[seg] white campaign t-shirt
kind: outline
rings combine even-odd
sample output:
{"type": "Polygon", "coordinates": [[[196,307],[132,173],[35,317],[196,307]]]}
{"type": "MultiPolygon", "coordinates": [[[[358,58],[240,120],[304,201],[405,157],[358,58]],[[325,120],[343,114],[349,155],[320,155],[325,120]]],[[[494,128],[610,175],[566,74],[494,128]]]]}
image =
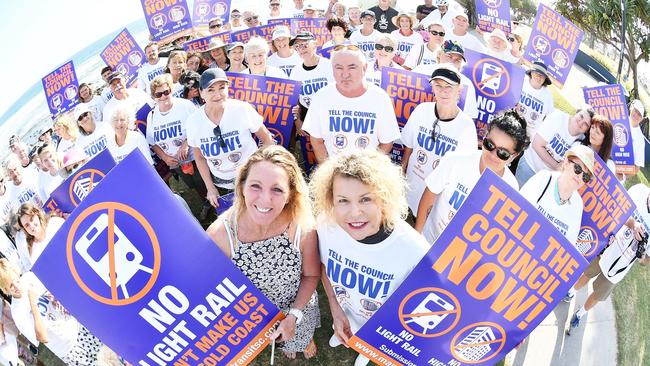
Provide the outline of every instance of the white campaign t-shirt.
{"type": "Polygon", "coordinates": [[[380,307],[403,281],[426,253],[429,247],[423,237],[404,221],[398,221],[392,233],[382,242],[374,244],[364,244],[355,240],[336,223],[329,222],[321,217],[317,229],[319,240],[320,257],[339,304],[347,316],[353,333],[357,331],[380,307]],[[358,263],[358,266],[350,266],[350,262],[358,263]]]}
{"type": "Polygon", "coordinates": [[[573,193],[568,202],[563,205],[559,205],[559,194],[557,191],[557,182],[561,172],[552,172],[548,170],[542,170],[529,179],[521,188],[520,194],[536,207],[540,213],[548,219],[567,239],[571,243],[578,248],[577,241],[581,223],[583,210],[583,202],[581,197],[577,191],[573,193]]]}
{"type": "Polygon", "coordinates": [[[426,43],[421,45],[412,47],[410,51],[405,58],[404,67],[407,67],[412,70],[421,65],[433,65],[437,64],[437,53],[440,47],[433,51],[430,50],[426,43]]]}
{"type": "Polygon", "coordinates": [[[106,149],[108,139],[114,137],[114,132],[107,122],[96,122],[95,130],[90,135],[80,135],[77,144],[86,154],[89,160],[101,152],[106,149]]]}
{"type": "Polygon", "coordinates": [[[117,164],[120,162],[135,149],[139,149],[142,154],[148,162],[152,165],[154,164],[146,138],[142,134],[138,129],[138,131],[128,130],[124,144],[121,146],[117,145],[114,134],[107,139],[107,147],[117,164]]]}
{"type": "Polygon", "coordinates": [[[450,5],[449,10],[443,15],[442,15],[438,9],[435,9],[424,18],[420,21],[419,26],[420,25],[426,29],[431,23],[436,22],[441,22],[446,32],[450,32],[453,28],[453,17],[454,15],[450,5]]]}
{"type": "Polygon", "coordinates": [[[22,177],[21,184],[18,186],[9,181],[5,182],[9,194],[12,211],[17,211],[20,206],[25,203],[30,202],[40,207],[41,207],[46,199],[40,196],[39,183],[39,174],[34,170],[26,168],[22,172],[22,177]]]}
{"type": "MultiPolygon", "coordinates": [[[[381,88],[382,76],[383,73],[381,68],[380,70],[377,64],[377,60],[371,64],[368,64],[365,75],[365,80],[369,83],[371,83],[381,88]]],[[[398,64],[394,62],[391,62],[391,65],[387,67],[402,70],[404,69],[398,64]]]]}
{"type": "MultiPolygon", "coordinates": [[[[225,143],[225,147],[221,146],[213,131],[216,126],[207,116],[205,112],[205,107],[201,107],[187,119],[186,125],[188,145],[199,149],[206,160],[212,174],[219,179],[228,181],[234,179],[237,168],[243,164],[257,149],[257,145],[251,134],[258,132],[263,124],[262,116],[248,103],[228,98],[225,102],[225,108],[219,125],[222,137],[225,143]]],[[[234,183],[230,183],[222,186],[229,189],[234,188],[234,183]]]]}
{"type": "Polygon", "coordinates": [[[298,53],[292,50],[291,56],[284,58],[280,57],[277,52],[272,54],[267,61],[267,65],[276,67],[280,69],[290,78],[293,70],[298,66],[302,65],[302,60],[298,53]]]}
{"type": "Polygon", "coordinates": [[[517,63],[520,59],[516,57],[511,54],[509,50],[507,50],[500,52],[496,52],[488,49],[486,53],[489,55],[504,61],[512,63],[517,63]]]}
{"type": "Polygon", "coordinates": [[[477,52],[486,53],[487,49],[483,43],[476,37],[472,34],[468,32],[461,36],[454,34],[451,29],[445,33],[445,40],[452,40],[458,42],[462,46],[464,50],[467,49],[473,50],[477,52]]]}
{"type": "Polygon", "coordinates": [[[307,132],[313,137],[323,139],[328,155],[332,155],[358,148],[375,148],[381,143],[390,143],[400,138],[400,133],[391,100],[383,89],[371,84],[363,95],[355,98],[348,98],[339,93],[334,83],[323,88],[314,96],[303,125],[303,130],[307,132]]]}
{"type": "Polygon", "coordinates": [[[635,165],[641,167],[645,167],[645,139],[642,131],[640,127],[635,127],[637,128],[631,127],[631,135],[633,144],[634,162],[635,165]]]}
{"type": "Polygon", "coordinates": [[[101,97],[104,104],[104,105],[114,97],[114,95],[110,87],[111,86],[105,85],[101,93],[101,97]]]}
{"type": "Polygon", "coordinates": [[[36,336],[34,322],[27,290],[31,285],[33,290],[38,294],[37,305],[48,333],[48,337],[47,348],[60,358],[68,354],[77,342],[79,327],[79,323],[62,306],[49,292],[32,272],[25,272],[21,278],[24,288],[22,298],[13,298],[11,305],[11,313],[17,328],[31,343],[38,346],[39,344],[36,336]]]}
{"type": "Polygon", "coordinates": [[[372,33],[367,36],[362,34],[360,30],[355,31],[351,34],[350,38],[350,42],[358,46],[362,51],[366,57],[368,64],[372,63],[375,59],[374,54],[375,49],[375,45],[377,38],[383,34],[378,31],[373,29],[372,33]]]}
{"type": "Polygon", "coordinates": [[[407,201],[412,212],[416,215],[420,200],[426,186],[425,179],[438,165],[441,158],[446,154],[454,151],[463,152],[468,152],[476,150],[478,145],[475,124],[469,116],[461,112],[453,120],[446,122],[438,121],[436,131],[435,142],[432,137],[435,118],[435,103],[427,102],[419,105],[412,111],[408,121],[402,130],[401,141],[406,147],[413,149],[409,159],[406,173],[407,183],[407,201]]]}
{"type": "Polygon", "coordinates": [[[161,57],[157,63],[153,65],[148,62],[146,62],[142,65],[138,71],[137,82],[137,88],[150,95],[150,84],[153,79],[158,76],[163,74],[166,68],[167,64],[167,58],[163,58],[161,57]]]}
{"type": "Polygon", "coordinates": [[[516,107],[518,113],[527,121],[527,128],[526,128],[529,138],[533,138],[538,127],[542,122],[546,116],[554,110],[554,104],[553,97],[548,87],[543,87],[539,89],[534,89],[530,84],[530,78],[526,74],[521,93],[520,100],[516,107]]]}
{"type": "Polygon", "coordinates": [[[299,98],[300,104],[307,108],[310,108],[311,99],[313,95],[322,88],[327,85],[334,82],[332,66],[331,61],[323,57],[319,57],[319,61],[315,68],[307,71],[302,64],[297,65],[293,71],[290,79],[302,82],[300,95],[299,98]]]}
{"type": "Polygon", "coordinates": [[[64,178],[61,174],[57,174],[53,176],[48,172],[42,172],[39,176],[39,192],[40,196],[45,200],[49,198],[52,192],[63,182],[64,178]]]}
{"type": "Polygon", "coordinates": [[[417,47],[424,43],[422,36],[418,32],[414,32],[408,36],[403,35],[399,29],[394,31],[390,33],[396,38],[397,42],[397,48],[395,54],[400,57],[405,58],[409,53],[414,46],[417,47]]]}
{"type": "MultiPolygon", "coordinates": [[[[633,231],[624,224],[605,250],[601,255],[599,263],[602,272],[609,281],[615,284],[621,281],[631,268],[636,260],[637,241],[634,238],[633,231]]],[[[638,184],[631,187],[628,191],[628,193],[637,207],[633,214],[636,221],[644,225],[646,232],[650,232],[650,210],[648,204],[648,197],[650,194],[650,188],[642,184],[638,184]]],[[[645,250],[646,255],[650,255],[650,245],[645,250]]]]}
{"type": "Polygon", "coordinates": [[[129,109],[133,111],[135,117],[135,113],[146,104],[153,105],[151,99],[148,94],[143,91],[139,89],[132,88],[127,91],[128,95],[127,99],[120,100],[115,97],[110,100],[105,106],[103,112],[104,120],[109,123],[111,122],[113,110],[122,104],[126,105],[129,109]]]}
{"type": "MultiPolygon", "coordinates": [[[[460,208],[480,178],[481,174],[479,165],[482,151],[477,150],[469,152],[456,152],[445,155],[441,160],[437,168],[425,178],[426,187],[437,196],[422,233],[429,243],[433,245],[443,231],[460,208]]],[[[518,189],[518,184],[513,174],[506,168],[501,178],[514,189],[518,189]]]]}
{"type": "Polygon", "coordinates": [[[103,114],[102,112],[106,102],[99,96],[92,94],[92,99],[88,102],[86,103],[90,111],[93,116],[94,121],[102,121],[103,119],[103,114]]]}
{"type": "Polygon", "coordinates": [[[531,140],[531,145],[525,151],[523,157],[530,167],[536,172],[549,168],[533,148],[533,144],[538,136],[542,138],[547,142],[546,149],[551,155],[556,162],[562,162],[567,151],[577,140],[581,140],[584,135],[572,136],[569,132],[569,115],[559,110],[555,110],[554,112],[550,113],[542,124],[538,128],[536,134],[531,140]]]}
{"type": "MultiPolygon", "coordinates": [[[[157,145],[168,155],[175,156],[180,148],[187,138],[187,120],[197,109],[195,105],[189,100],[177,98],[173,98],[172,103],[172,108],[168,111],[162,114],[157,105],[149,114],[147,120],[147,127],[146,138],[149,145],[157,145]]],[[[182,164],[193,159],[193,150],[190,148],[187,161],[179,162],[182,164]]]]}
{"type": "Polygon", "coordinates": [[[57,146],[56,151],[62,155],[62,156],[68,151],[75,147],[78,140],[79,139],[72,141],[61,138],[58,143],[57,146]]]}

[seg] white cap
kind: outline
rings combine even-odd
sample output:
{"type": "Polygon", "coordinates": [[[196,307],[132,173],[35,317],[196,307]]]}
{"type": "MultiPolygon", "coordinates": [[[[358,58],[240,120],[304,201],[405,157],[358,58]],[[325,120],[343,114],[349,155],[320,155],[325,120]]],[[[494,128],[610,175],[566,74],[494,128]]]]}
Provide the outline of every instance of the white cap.
{"type": "Polygon", "coordinates": [[[75,107],[74,112],[74,121],[77,122],[78,122],[79,118],[83,114],[90,111],[88,104],[89,103],[80,103],[75,107]]]}
{"type": "Polygon", "coordinates": [[[636,99],[632,101],[630,105],[630,109],[636,109],[641,115],[643,117],[645,113],[645,109],[641,101],[637,99],[636,99]]]}
{"type": "Polygon", "coordinates": [[[276,40],[277,38],[284,37],[291,38],[291,33],[288,27],[286,26],[279,26],[274,29],[274,30],[272,34],[272,40],[276,40]]]}

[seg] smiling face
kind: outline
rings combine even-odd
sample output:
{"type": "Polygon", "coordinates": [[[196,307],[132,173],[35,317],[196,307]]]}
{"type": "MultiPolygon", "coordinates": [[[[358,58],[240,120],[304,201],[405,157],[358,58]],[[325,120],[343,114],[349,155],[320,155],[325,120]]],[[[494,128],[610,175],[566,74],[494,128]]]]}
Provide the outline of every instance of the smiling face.
{"type": "Polygon", "coordinates": [[[334,26],[331,30],[331,33],[334,39],[339,43],[343,41],[345,37],[345,31],[342,27],[338,26],[334,26]]]}
{"type": "Polygon", "coordinates": [[[126,111],[118,110],[113,115],[111,121],[112,126],[117,136],[126,136],[129,127],[130,121],[130,117],[126,111]]]}
{"type": "Polygon", "coordinates": [[[411,30],[412,25],[410,19],[407,17],[400,17],[399,20],[399,27],[402,31],[406,31],[411,30]]]}
{"type": "Polygon", "coordinates": [[[314,41],[296,40],[293,45],[294,48],[303,61],[305,61],[309,59],[315,55],[316,48],[316,44],[314,41]]]}
{"type": "Polygon", "coordinates": [[[358,241],[376,233],[380,230],[382,221],[382,209],[379,200],[371,188],[357,179],[343,176],[335,176],[333,182],[332,190],[333,200],[333,211],[335,222],[347,233],[354,239],[358,241]]]}
{"type": "Polygon", "coordinates": [[[216,105],[220,105],[227,99],[228,93],[228,84],[224,81],[217,81],[212,84],[207,88],[200,91],[201,97],[205,100],[206,104],[216,105]]]}
{"type": "Polygon", "coordinates": [[[38,216],[36,215],[23,215],[19,217],[20,226],[24,229],[26,233],[34,237],[39,237],[42,233],[44,229],[38,216]]]}
{"type": "Polygon", "coordinates": [[[579,174],[575,173],[576,169],[575,165],[579,165],[581,172],[589,172],[584,164],[581,160],[574,156],[570,158],[565,159],[562,169],[562,175],[564,175],[566,179],[569,183],[572,191],[576,191],[580,189],[585,183],[583,180],[583,173],[579,174]]]}
{"type": "Polygon", "coordinates": [[[258,48],[253,48],[246,53],[245,58],[249,66],[250,70],[252,74],[262,74],[266,71],[267,54],[266,50],[258,48]]]}
{"type": "Polygon", "coordinates": [[[156,87],[154,91],[154,95],[160,95],[160,97],[154,97],[157,104],[167,110],[172,107],[172,97],[171,90],[167,84],[163,84],[162,86],[156,87]]]}
{"type": "Polygon", "coordinates": [[[243,47],[236,47],[234,48],[228,52],[228,57],[230,61],[237,64],[241,64],[243,62],[244,58],[244,52],[243,47]]]}
{"type": "Polygon", "coordinates": [[[244,184],[243,194],[245,202],[246,213],[251,220],[258,225],[271,225],[282,213],[290,198],[289,178],[287,172],[281,167],[267,161],[261,161],[251,166],[244,184]]]}
{"type": "Polygon", "coordinates": [[[90,88],[86,85],[83,85],[79,90],[79,97],[81,101],[85,103],[86,102],[90,101],[91,97],[91,92],[90,88]]]}
{"type": "Polygon", "coordinates": [[[169,68],[172,75],[172,76],[177,77],[186,69],[186,62],[182,55],[178,55],[169,60],[168,65],[169,68]]]}
{"type": "Polygon", "coordinates": [[[193,71],[198,72],[201,63],[201,59],[199,55],[194,55],[190,57],[189,57],[187,61],[187,67],[188,69],[193,71]]]}
{"type": "Polygon", "coordinates": [[[539,90],[543,85],[546,79],[545,75],[541,73],[536,71],[532,71],[530,74],[530,84],[534,89],[539,90]]]}
{"type": "Polygon", "coordinates": [[[111,91],[112,91],[114,95],[117,99],[121,100],[126,98],[126,86],[125,82],[123,78],[117,78],[113,80],[112,80],[110,84],[111,91]]]}
{"type": "Polygon", "coordinates": [[[14,298],[19,299],[24,295],[23,286],[20,277],[17,273],[12,270],[3,271],[2,275],[2,283],[4,284],[2,290],[7,294],[8,294],[14,298]]]}
{"type": "Polygon", "coordinates": [[[482,151],[482,155],[481,159],[489,168],[495,172],[502,172],[508,164],[512,162],[515,158],[516,141],[510,136],[497,127],[493,127],[485,138],[489,140],[495,145],[495,149],[491,152],[484,148],[482,151]],[[507,160],[502,160],[498,157],[497,152],[500,149],[505,150],[511,154],[510,158],[507,160]]]}
{"type": "Polygon", "coordinates": [[[604,139],[605,135],[600,124],[592,124],[589,131],[589,143],[592,145],[598,146],[602,146],[604,139]]]}
{"type": "Polygon", "coordinates": [[[507,48],[507,42],[500,38],[495,36],[491,36],[489,39],[488,46],[489,44],[490,49],[496,52],[502,52],[506,50],[507,48]]]}
{"type": "Polygon", "coordinates": [[[59,168],[59,162],[57,158],[56,152],[47,149],[43,151],[39,155],[43,168],[49,172],[54,173],[58,172],[59,168]]]}
{"type": "Polygon", "coordinates": [[[145,52],[148,62],[153,65],[157,63],[159,59],[158,46],[156,45],[151,45],[148,47],[146,47],[145,52]]]}
{"type": "Polygon", "coordinates": [[[572,124],[579,133],[583,134],[587,132],[590,127],[591,123],[591,119],[587,110],[581,110],[573,116],[570,120],[570,124],[572,124]]]}

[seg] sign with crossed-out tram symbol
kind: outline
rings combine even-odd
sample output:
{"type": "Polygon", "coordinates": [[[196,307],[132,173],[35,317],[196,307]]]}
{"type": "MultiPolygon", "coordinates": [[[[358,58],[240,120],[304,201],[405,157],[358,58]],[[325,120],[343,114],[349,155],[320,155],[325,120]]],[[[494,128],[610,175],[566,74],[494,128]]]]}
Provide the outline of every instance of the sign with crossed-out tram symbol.
{"type": "Polygon", "coordinates": [[[409,293],[402,301],[399,308],[399,316],[401,325],[411,333],[420,337],[429,338],[437,337],[445,334],[451,330],[459,322],[461,310],[460,304],[456,297],[448,291],[440,288],[429,287],[431,288],[422,288],[409,293]]]}

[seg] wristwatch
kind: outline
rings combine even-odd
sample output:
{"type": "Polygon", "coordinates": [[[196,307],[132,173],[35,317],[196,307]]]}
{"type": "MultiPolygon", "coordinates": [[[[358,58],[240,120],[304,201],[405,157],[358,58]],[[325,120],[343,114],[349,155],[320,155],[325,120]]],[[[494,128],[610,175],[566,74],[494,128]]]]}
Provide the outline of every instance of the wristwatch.
{"type": "Polygon", "coordinates": [[[296,324],[298,324],[302,321],[303,317],[303,311],[299,309],[295,308],[291,308],[288,312],[287,315],[292,315],[296,317],[296,324]]]}

